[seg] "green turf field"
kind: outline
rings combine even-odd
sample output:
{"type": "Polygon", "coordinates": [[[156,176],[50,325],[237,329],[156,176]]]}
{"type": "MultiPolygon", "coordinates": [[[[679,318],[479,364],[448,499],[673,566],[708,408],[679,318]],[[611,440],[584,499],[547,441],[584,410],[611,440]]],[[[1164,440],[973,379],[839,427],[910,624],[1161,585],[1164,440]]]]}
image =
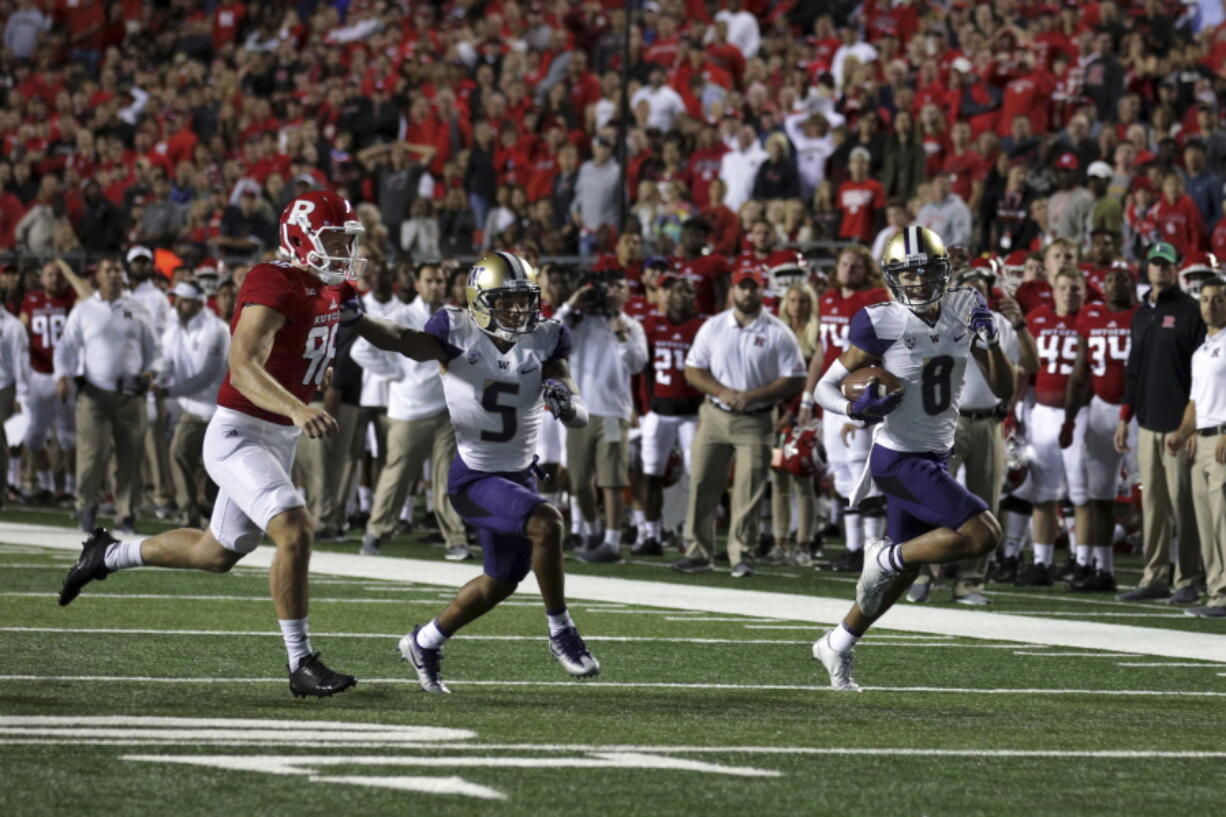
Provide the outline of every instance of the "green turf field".
{"type": "MultiPolygon", "coordinates": [[[[452,696],[421,694],[394,649],[400,635],[438,610],[452,591],[443,585],[327,573],[313,575],[312,641],[331,665],[359,676],[358,687],[331,700],[293,700],[286,688],[283,651],[260,567],[241,567],[224,576],[137,569],[94,584],[67,609],[53,599],[73,552],[28,544],[7,533],[0,552],[0,808],[4,815],[147,814],[703,815],[766,813],[851,815],[1098,814],[1164,815],[1215,811],[1226,788],[1226,664],[1157,655],[1165,636],[1200,635],[1226,640],[1224,623],[1190,618],[1162,604],[1122,604],[1106,598],[1071,598],[1061,589],[989,588],[996,603],[987,614],[961,611],[938,589],[922,612],[944,609],[985,624],[980,638],[914,632],[917,607],[898,607],[856,650],[862,694],[834,693],[808,648],[822,628],[801,606],[811,597],[852,598],[852,581],[797,568],[771,567],[747,582],[721,574],[682,578],[663,568],[664,560],[596,568],[571,561],[575,587],[588,575],[624,578],[627,601],[573,599],[572,612],[604,670],[595,681],[573,682],[548,655],[543,616],[535,596],[522,593],[449,643],[443,667],[452,696]],[[990,616],[1001,613],[1064,626],[1069,620],[1147,628],[1150,642],[1122,639],[1119,652],[994,638],[990,616]],[[796,619],[679,609],[675,599],[641,602],[643,581],[705,586],[733,608],[748,590],[796,596],[796,619]]],[[[427,573],[441,562],[441,551],[409,539],[385,549],[427,573]]],[[[64,513],[0,514],[0,520],[66,524],[64,513]]],[[[321,546],[321,550],[356,551],[352,542],[321,546]]],[[[1126,560],[1121,581],[1136,580],[1126,560]]]]}

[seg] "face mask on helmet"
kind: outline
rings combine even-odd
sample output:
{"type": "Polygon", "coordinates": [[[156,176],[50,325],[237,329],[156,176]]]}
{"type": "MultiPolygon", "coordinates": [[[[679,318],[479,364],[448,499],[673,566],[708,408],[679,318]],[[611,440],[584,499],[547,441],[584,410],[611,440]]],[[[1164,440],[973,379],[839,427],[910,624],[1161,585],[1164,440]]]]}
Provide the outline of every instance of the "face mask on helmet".
{"type": "Polygon", "coordinates": [[[466,289],[469,313],[478,327],[490,335],[512,343],[520,336],[533,332],[540,323],[540,288],[536,282],[536,273],[532,266],[512,253],[498,251],[479,259],[469,271],[466,289]]]}
{"type": "Polygon", "coordinates": [[[359,222],[347,222],[342,226],[326,226],[320,228],[312,234],[313,248],[306,254],[305,265],[326,284],[333,285],[358,278],[366,265],[366,259],[358,256],[358,237],[364,233],[364,229],[359,222]]]}
{"type": "Polygon", "coordinates": [[[946,291],[950,276],[948,259],[936,258],[932,260],[917,263],[911,262],[886,265],[884,275],[887,284],[897,302],[913,310],[920,310],[931,306],[939,301],[946,291]]]}

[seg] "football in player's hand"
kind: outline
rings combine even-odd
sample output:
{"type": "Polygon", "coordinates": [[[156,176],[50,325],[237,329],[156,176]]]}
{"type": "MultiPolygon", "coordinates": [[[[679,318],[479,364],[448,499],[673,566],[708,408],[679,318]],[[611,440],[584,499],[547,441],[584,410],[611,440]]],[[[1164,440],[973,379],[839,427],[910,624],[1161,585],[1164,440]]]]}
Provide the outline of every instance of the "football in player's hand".
{"type": "Polygon", "coordinates": [[[903,387],[900,381],[892,374],[881,367],[871,366],[862,368],[850,373],[842,382],[841,387],[844,397],[852,401],[858,400],[867,385],[872,379],[876,378],[879,385],[877,396],[883,396],[903,391],[903,387]]]}

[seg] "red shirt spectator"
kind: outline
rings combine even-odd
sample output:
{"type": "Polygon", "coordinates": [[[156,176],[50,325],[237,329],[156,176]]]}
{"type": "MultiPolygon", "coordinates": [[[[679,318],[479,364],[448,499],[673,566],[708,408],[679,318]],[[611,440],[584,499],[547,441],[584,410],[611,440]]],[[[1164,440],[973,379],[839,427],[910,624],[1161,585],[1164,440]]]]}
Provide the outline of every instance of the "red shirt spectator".
{"type": "Polygon", "coordinates": [[[859,241],[865,244],[871,244],[877,228],[878,215],[883,213],[887,203],[884,188],[881,183],[874,179],[867,178],[870,155],[866,148],[858,147],[851,151],[850,160],[851,178],[840,185],[836,202],[843,215],[839,233],[839,237],[859,241]]]}
{"type": "Polygon", "coordinates": [[[1201,250],[1204,239],[1204,229],[1203,220],[1199,210],[1190,197],[1180,191],[1176,180],[1170,178],[1164,185],[1164,193],[1155,206],[1153,216],[1160,240],[1168,242],[1175,246],[1181,258],[1201,250]]]}
{"type": "Polygon", "coordinates": [[[225,46],[235,41],[239,27],[246,16],[246,8],[244,3],[231,1],[218,6],[214,12],[212,28],[212,34],[214,49],[219,51],[225,46]]]}

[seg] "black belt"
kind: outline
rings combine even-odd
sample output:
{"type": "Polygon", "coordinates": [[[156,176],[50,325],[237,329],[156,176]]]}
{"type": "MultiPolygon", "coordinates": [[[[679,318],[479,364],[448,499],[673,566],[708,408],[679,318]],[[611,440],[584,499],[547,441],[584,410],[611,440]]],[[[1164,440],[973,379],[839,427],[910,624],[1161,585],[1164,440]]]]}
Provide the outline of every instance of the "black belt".
{"type": "Polygon", "coordinates": [[[1214,436],[1226,433],[1226,424],[1222,424],[1214,427],[1210,427],[1201,429],[1197,429],[1197,435],[1205,437],[1214,436]]]}
{"type": "Polygon", "coordinates": [[[986,409],[960,409],[959,413],[961,417],[973,420],[992,419],[998,419],[1001,415],[998,407],[986,409]]]}
{"type": "Polygon", "coordinates": [[[708,404],[717,409],[725,413],[736,414],[744,416],[753,416],[769,412],[773,410],[774,406],[772,405],[750,411],[736,412],[729,408],[723,406],[716,402],[712,399],[708,399],[708,404]]]}

